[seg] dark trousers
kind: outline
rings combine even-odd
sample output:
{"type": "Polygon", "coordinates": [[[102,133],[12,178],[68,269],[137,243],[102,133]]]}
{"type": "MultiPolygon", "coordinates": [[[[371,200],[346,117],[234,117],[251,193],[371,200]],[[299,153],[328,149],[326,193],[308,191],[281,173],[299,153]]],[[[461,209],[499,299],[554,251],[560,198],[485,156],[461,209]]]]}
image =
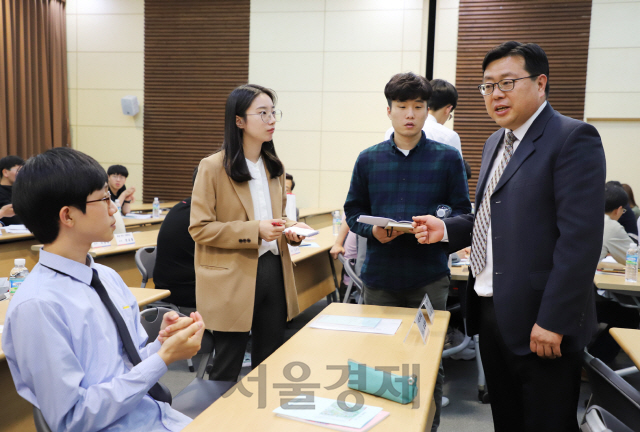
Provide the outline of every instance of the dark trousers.
{"type": "MultiPolygon", "coordinates": [[[[258,264],[252,326],[251,330],[252,342],[251,347],[252,369],[256,367],[284,343],[284,334],[286,326],[287,308],[281,260],[280,256],[276,256],[269,251],[259,257],[258,264]]],[[[212,371],[210,375],[210,380],[237,381],[241,368],[250,332],[229,332],[213,331],[215,352],[212,371]]]]}
{"type": "Polygon", "coordinates": [[[620,351],[620,347],[610,334],[608,330],[612,327],[638,329],[640,322],[640,315],[638,309],[634,308],[625,308],[615,301],[596,296],[596,305],[597,319],[598,323],[607,323],[606,328],[600,332],[588,349],[589,353],[598,358],[605,363],[609,363],[614,360],[620,351]]]}
{"type": "Polygon", "coordinates": [[[542,359],[533,353],[522,356],[516,355],[505,345],[497,325],[492,297],[481,297],[480,351],[490,398],[495,431],[500,432],[526,431],[537,432],[578,432],[577,411],[580,390],[581,352],[562,352],[562,357],[554,359],[542,359]]]}

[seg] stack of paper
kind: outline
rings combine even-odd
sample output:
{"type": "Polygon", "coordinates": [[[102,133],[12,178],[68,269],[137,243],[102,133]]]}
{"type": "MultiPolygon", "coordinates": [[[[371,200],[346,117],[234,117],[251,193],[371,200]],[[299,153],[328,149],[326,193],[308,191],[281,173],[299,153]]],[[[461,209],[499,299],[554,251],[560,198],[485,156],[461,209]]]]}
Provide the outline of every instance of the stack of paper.
{"type": "Polygon", "coordinates": [[[122,217],[136,219],[151,219],[153,215],[149,214],[135,214],[129,213],[126,215],[122,217]]]}
{"type": "Polygon", "coordinates": [[[411,221],[396,221],[392,219],[388,218],[372,216],[364,215],[358,216],[357,222],[381,227],[385,229],[393,229],[397,231],[406,232],[412,232],[413,228],[411,221]]]}
{"type": "Polygon", "coordinates": [[[16,234],[29,234],[30,232],[26,227],[25,225],[21,224],[15,224],[13,225],[9,225],[5,227],[4,228],[7,233],[16,234]]]}
{"type": "Polygon", "coordinates": [[[389,413],[381,410],[383,408],[363,405],[356,409],[353,405],[341,404],[334,400],[306,395],[300,395],[289,402],[275,409],[273,412],[278,416],[340,431],[355,432],[362,432],[367,431],[387,417],[389,413]],[[348,409],[344,410],[341,406],[342,405],[348,409]]]}
{"type": "Polygon", "coordinates": [[[322,314],[312,322],[309,327],[321,329],[358,332],[383,334],[390,335],[394,335],[399,327],[402,321],[401,319],[392,319],[372,318],[349,316],[342,316],[322,314]]]}

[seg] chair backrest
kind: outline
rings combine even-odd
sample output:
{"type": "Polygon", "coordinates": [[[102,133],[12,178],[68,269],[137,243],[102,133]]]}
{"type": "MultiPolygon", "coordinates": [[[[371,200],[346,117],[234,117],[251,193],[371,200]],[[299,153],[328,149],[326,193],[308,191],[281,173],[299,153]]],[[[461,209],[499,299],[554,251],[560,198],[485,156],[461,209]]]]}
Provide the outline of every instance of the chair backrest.
{"type": "Polygon", "coordinates": [[[597,405],[603,408],[609,412],[624,424],[633,430],[640,430],[640,392],[634,388],[626,381],[607,366],[600,360],[585,352],[583,355],[583,363],[586,370],[592,391],[592,395],[589,401],[589,406],[597,405]]]}
{"type": "Polygon", "coordinates": [[[135,256],[135,260],[137,267],[140,272],[142,276],[142,280],[141,287],[144,288],[149,278],[152,278],[155,266],[156,258],[156,247],[145,247],[137,250],[135,256]]]}
{"type": "Polygon", "coordinates": [[[367,245],[367,238],[357,235],[357,253],[355,267],[355,271],[358,276],[360,276],[362,267],[366,257],[367,245]]]}
{"type": "MultiPolygon", "coordinates": [[[[143,310],[140,314],[141,323],[146,332],[148,336],[148,340],[147,343],[151,343],[157,339],[160,329],[162,322],[163,317],[165,313],[173,311],[172,309],[163,307],[159,307],[155,308],[151,308],[143,310]]],[[[178,312],[181,316],[185,315],[178,312]]]]}
{"type": "Polygon", "coordinates": [[[42,413],[40,409],[35,406],[33,406],[33,417],[35,425],[37,432],[51,432],[51,430],[46,422],[42,413]]]}
{"type": "Polygon", "coordinates": [[[586,412],[581,427],[581,432],[634,432],[621,422],[614,416],[604,409],[596,405],[592,405],[586,412]]]}

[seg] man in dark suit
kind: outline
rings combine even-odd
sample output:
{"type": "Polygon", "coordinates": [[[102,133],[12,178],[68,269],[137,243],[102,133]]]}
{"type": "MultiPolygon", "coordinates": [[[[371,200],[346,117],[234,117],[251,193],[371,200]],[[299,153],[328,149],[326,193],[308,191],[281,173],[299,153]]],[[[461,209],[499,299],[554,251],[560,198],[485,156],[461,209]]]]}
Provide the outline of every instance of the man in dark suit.
{"type": "Polygon", "coordinates": [[[451,252],[472,244],[470,274],[467,293],[467,325],[469,334],[480,334],[480,350],[485,371],[496,431],[578,431],[576,416],[580,385],[581,352],[596,330],[593,279],[602,245],[605,161],[601,140],[594,126],[558,114],[547,101],[549,69],[546,54],[538,45],[511,41],[489,50],[483,62],[484,84],[479,86],[489,114],[501,128],[485,142],[476,195],[476,214],[459,216],[442,221],[430,216],[415,217],[415,233],[420,244],[448,241],[451,252]]]}

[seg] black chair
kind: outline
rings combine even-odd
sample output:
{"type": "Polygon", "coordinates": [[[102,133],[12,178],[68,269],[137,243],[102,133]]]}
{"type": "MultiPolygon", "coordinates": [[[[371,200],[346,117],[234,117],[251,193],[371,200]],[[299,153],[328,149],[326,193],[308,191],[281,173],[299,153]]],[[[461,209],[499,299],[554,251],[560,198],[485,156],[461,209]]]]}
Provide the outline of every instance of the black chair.
{"type": "MultiPolygon", "coordinates": [[[[166,307],[162,305],[157,305],[156,303],[152,303],[149,308],[144,310],[140,313],[141,319],[141,323],[148,336],[148,340],[147,343],[151,343],[155,341],[159,333],[162,322],[162,318],[166,312],[177,311],[182,316],[186,316],[183,314],[170,307],[166,307]]],[[[192,360],[188,358],[187,363],[190,371],[194,373],[195,369],[192,360]]]]}
{"type": "Polygon", "coordinates": [[[596,405],[592,405],[586,412],[580,428],[582,432],[633,432],[632,430],[621,422],[614,416],[604,409],[596,405]]]}
{"type": "Polygon", "coordinates": [[[42,413],[40,409],[35,406],[33,406],[33,417],[37,432],[51,432],[51,430],[46,422],[42,413]]]}
{"type": "Polygon", "coordinates": [[[608,411],[621,422],[632,430],[636,431],[640,430],[640,392],[634,388],[626,381],[607,366],[600,360],[591,356],[588,352],[584,352],[583,357],[583,364],[586,370],[592,392],[591,398],[589,399],[588,408],[596,405],[608,411]]]}

